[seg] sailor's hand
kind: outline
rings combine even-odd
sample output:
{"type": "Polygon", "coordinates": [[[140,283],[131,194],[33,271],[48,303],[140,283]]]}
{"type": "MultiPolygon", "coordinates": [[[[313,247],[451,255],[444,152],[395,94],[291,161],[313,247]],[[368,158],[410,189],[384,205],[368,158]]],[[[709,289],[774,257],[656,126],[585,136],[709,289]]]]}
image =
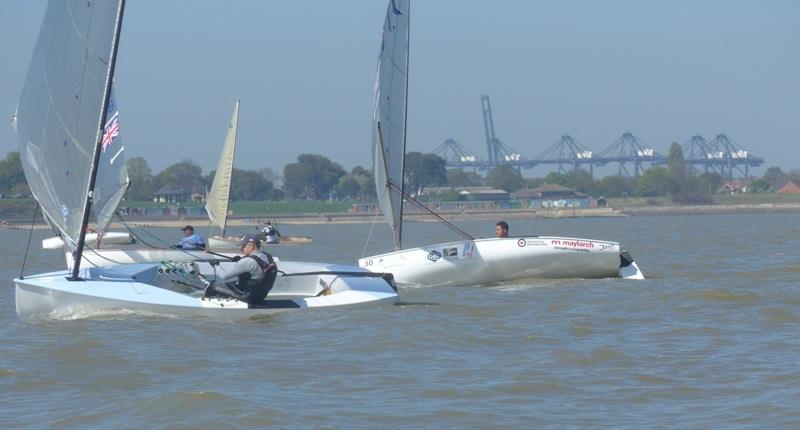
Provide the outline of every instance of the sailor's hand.
{"type": "Polygon", "coordinates": [[[241,258],[241,257],[237,255],[233,257],[232,256],[231,261],[236,262],[238,262],[241,258]]]}

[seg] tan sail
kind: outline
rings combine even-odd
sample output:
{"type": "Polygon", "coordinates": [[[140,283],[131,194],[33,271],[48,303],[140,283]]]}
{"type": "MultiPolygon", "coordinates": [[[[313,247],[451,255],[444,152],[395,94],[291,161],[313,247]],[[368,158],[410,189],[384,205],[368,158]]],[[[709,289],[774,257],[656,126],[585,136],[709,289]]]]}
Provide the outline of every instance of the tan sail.
{"type": "Polygon", "coordinates": [[[212,185],[211,189],[207,197],[205,206],[212,224],[219,226],[224,237],[227,221],[230,192],[238,125],[239,105],[239,99],[237,99],[225,141],[223,149],[212,185]]]}

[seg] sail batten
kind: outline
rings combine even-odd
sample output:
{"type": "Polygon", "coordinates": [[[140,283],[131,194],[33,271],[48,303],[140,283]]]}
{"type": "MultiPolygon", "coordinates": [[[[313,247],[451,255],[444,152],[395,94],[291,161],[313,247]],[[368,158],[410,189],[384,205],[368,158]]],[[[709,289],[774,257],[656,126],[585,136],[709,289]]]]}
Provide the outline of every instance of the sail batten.
{"type": "Polygon", "coordinates": [[[223,148],[216,173],[206,202],[206,209],[212,224],[217,225],[221,230],[224,237],[226,227],[230,195],[231,181],[232,176],[238,127],[239,105],[239,99],[237,99],[226,136],[223,148]]]}
{"type": "Polygon", "coordinates": [[[101,139],[107,98],[110,94],[110,84],[124,1],[51,0],[48,5],[20,98],[15,120],[23,169],[32,193],[48,218],[61,233],[68,247],[75,250],[85,226],[84,215],[92,182],[97,146],[101,139]]]}
{"type": "Polygon", "coordinates": [[[374,93],[372,137],[374,175],[378,200],[384,217],[392,229],[396,248],[400,249],[402,241],[402,198],[406,133],[409,45],[409,23],[410,7],[409,0],[389,0],[381,41],[381,49],[378,61],[374,93]]]}

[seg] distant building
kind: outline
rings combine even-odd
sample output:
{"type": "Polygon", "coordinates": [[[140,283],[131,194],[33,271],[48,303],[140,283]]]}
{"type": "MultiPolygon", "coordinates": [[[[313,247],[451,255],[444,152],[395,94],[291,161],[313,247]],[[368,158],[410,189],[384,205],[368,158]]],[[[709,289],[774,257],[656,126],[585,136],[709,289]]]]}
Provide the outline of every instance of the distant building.
{"type": "Polygon", "coordinates": [[[204,202],[204,195],[198,192],[188,191],[183,188],[177,187],[166,187],[166,186],[151,194],[152,201],[158,203],[173,203],[196,202],[204,202]]]}
{"type": "MultiPolygon", "coordinates": [[[[585,208],[598,207],[598,200],[564,186],[556,184],[543,184],[542,186],[532,189],[519,190],[511,194],[511,197],[520,201],[529,201],[529,208],[585,208]]],[[[602,206],[605,206],[605,199],[602,199],[602,206]]]]}
{"type": "Polygon", "coordinates": [[[509,198],[509,193],[503,190],[485,186],[476,186],[474,187],[429,187],[424,190],[424,194],[430,196],[450,194],[456,194],[461,201],[507,201],[509,198]]]}
{"type": "Polygon", "coordinates": [[[781,185],[776,188],[776,192],[784,194],[800,194],[800,181],[796,180],[787,180],[781,185]]]}
{"type": "Polygon", "coordinates": [[[747,193],[753,181],[745,180],[732,180],[724,183],[717,192],[719,194],[732,194],[747,193]]]}

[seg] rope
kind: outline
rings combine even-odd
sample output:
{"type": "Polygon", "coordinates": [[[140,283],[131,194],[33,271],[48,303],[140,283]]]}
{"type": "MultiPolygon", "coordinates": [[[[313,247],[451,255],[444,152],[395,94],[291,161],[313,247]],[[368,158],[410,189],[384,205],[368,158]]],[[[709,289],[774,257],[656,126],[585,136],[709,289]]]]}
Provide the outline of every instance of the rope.
{"type": "Polygon", "coordinates": [[[27,243],[21,268],[20,272],[19,279],[24,279],[24,271],[29,252],[32,236],[33,229],[39,209],[38,202],[35,206],[33,215],[30,227],[29,232],[27,243]]]}
{"type": "Polygon", "coordinates": [[[362,250],[361,258],[365,257],[367,248],[370,241],[378,218],[380,214],[380,211],[376,210],[375,212],[375,216],[372,221],[368,235],[366,239],[365,244],[362,250]]]}
{"type": "Polygon", "coordinates": [[[416,205],[421,209],[458,234],[468,240],[474,240],[474,237],[459,228],[443,218],[442,217],[412,196],[405,192],[395,184],[389,181],[388,185],[394,190],[416,205]]]}

